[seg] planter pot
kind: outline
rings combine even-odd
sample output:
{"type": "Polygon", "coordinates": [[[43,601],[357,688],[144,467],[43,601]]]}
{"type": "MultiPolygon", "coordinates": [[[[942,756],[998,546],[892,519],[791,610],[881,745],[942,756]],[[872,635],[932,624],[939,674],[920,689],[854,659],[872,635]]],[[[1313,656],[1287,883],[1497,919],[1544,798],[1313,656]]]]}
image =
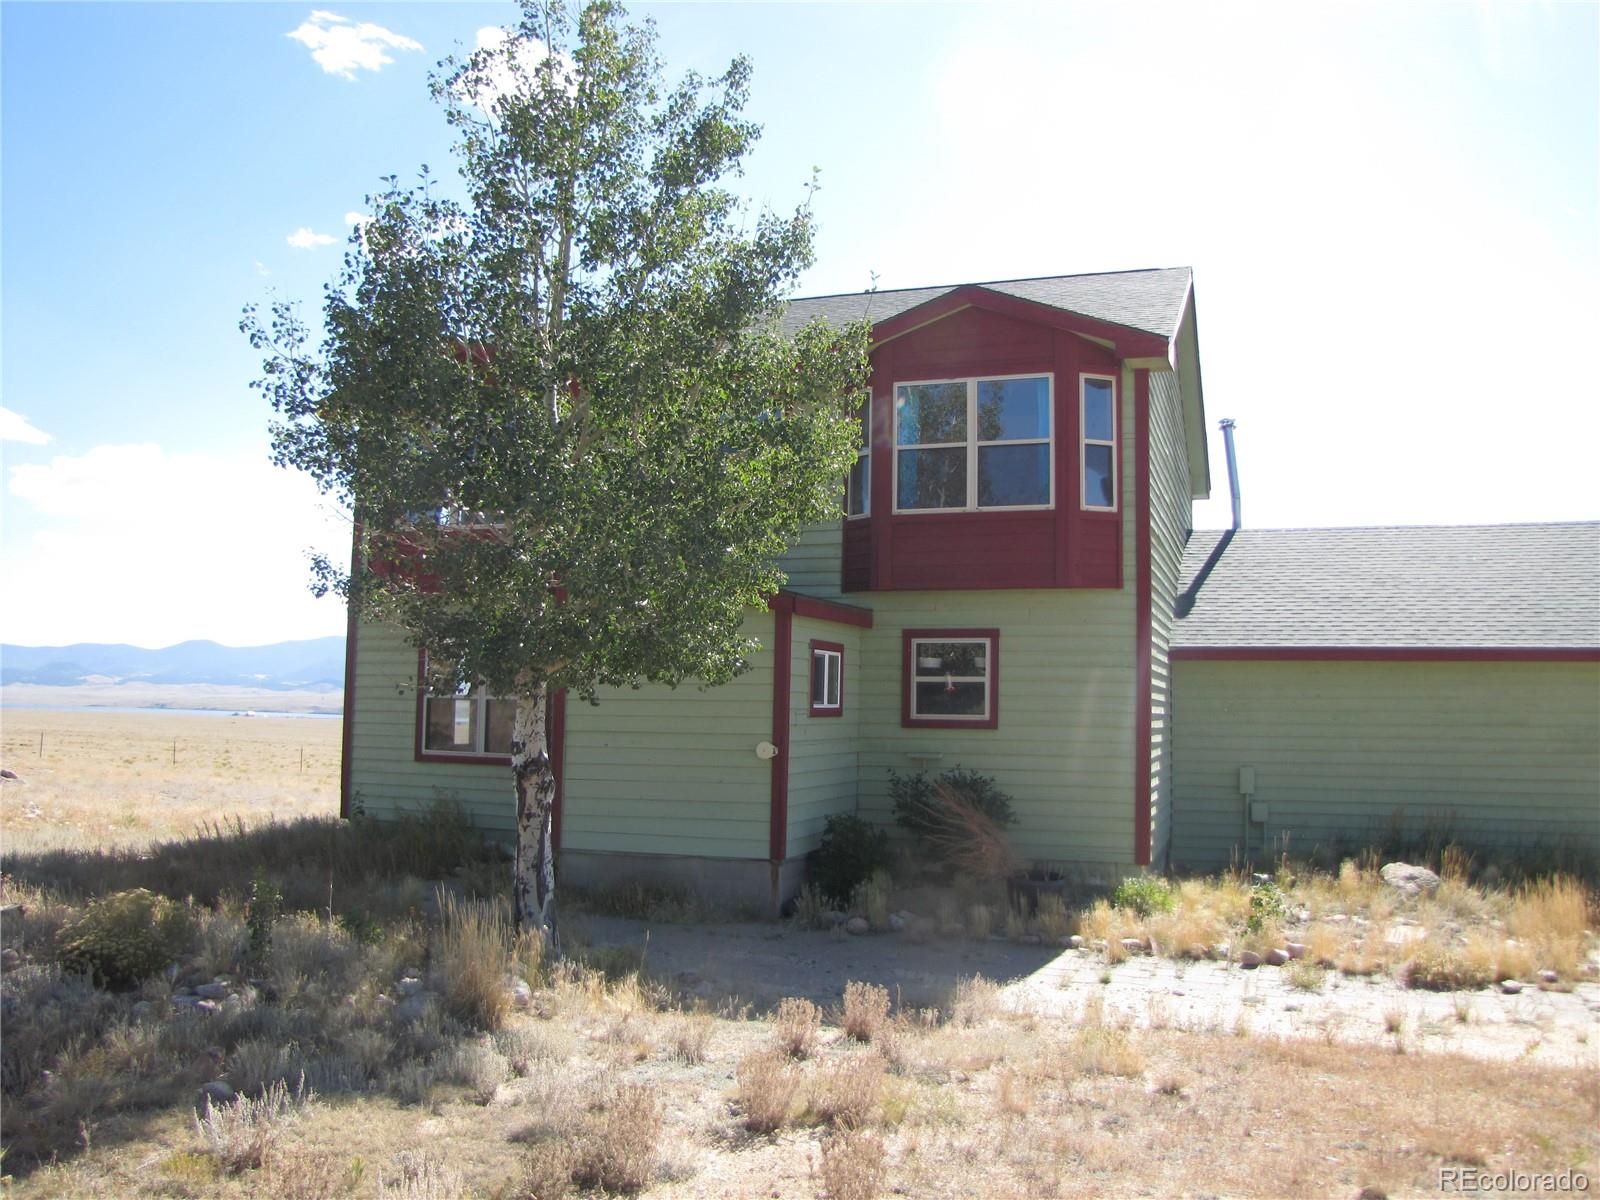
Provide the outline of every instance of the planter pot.
{"type": "Polygon", "coordinates": [[[938,670],[942,664],[942,658],[938,657],[918,657],[917,664],[919,669],[928,670],[938,670]]]}

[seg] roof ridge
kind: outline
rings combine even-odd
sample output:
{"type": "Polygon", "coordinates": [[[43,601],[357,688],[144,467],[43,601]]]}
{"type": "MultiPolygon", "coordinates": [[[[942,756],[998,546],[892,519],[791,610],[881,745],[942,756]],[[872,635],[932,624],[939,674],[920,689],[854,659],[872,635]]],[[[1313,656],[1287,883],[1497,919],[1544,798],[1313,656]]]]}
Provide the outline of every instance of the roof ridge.
{"type": "MultiPolygon", "coordinates": [[[[1399,530],[1497,530],[1527,528],[1551,528],[1600,527],[1600,519],[1575,519],[1558,521],[1483,522],[1449,524],[1437,523],[1325,526],[1247,526],[1239,529],[1237,533],[1284,533],[1385,532],[1399,530]]],[[[1191,536],[1226,533],[1225,528],[1193,529],[1191,536]]]]}
{"type": "Polygon", "coordinates": [[[785,303],[873,295],[889,295],[906,292],[951,290],[962,287],[989,287],[1005,284],[1092,278],[1122,275],[1145,274],[1170,271],[1193,270],[1191,266],[1137,268],[1106,271],[1048,275],[979,281],[965,281],[961,282],[830,293],[792,297],[785,303]]]}

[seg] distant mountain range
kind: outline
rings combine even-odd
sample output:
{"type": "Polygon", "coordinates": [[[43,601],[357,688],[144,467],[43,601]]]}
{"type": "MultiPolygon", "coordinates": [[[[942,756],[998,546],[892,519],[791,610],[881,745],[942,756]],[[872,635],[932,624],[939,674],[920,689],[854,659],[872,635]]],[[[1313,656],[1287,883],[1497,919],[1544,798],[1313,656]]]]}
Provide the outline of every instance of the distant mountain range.
{"type": "Polygon", "coordinates": [[[249,647],[232,647],[205,640],[188,641],[157,650],[126,645],[83,643],[53,648],[0,644],[0,683],[62,687],[121,685],[209,685],[277,691],[320,691],[342,689],[344,673],[345,637],[336,636],[249,647]]]}

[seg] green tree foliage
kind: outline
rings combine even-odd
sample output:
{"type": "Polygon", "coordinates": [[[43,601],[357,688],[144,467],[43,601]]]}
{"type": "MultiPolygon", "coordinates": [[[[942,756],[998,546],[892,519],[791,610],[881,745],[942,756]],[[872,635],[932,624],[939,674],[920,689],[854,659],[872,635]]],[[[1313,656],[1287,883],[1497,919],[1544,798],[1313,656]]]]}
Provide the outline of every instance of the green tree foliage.
{"type": "Polygon", "coordinates": [[[89,975],[98,986],[114,989],[127,989],[167,968],[189,949],[195,932],[192,915],[180,904],[142,888],[110,894],[92,902],[76,922],[63,931],[59,957],[64,969],[89,975]]]}
{"type": "Polygon", "coordinates": [[[837,907],[847,906],[856,888],[880,870],[887,870],[892,863],[887,833],[852,814],[834,814],[827,817],[818,848],[812,853],[809,869],[811,879],[824,898],[837,907]]]}
{"type": "Polygon", "coordinates": [[[665,85],[651,27],[629,26],[617,5],[597,1],[574,13],[558,3],[529,8],[506,42],[442,64],[432,89],[456,131],[465,202],[449,199],[426,174],[415,188],[387,179],[325,299],[320,345],[289,305],[247,309],[242,328],[265,360],[259,383],[280,417],[273,429],[276,462],[304,470],[360,517],[355,571],[319,559],[315,586],[343,593],[364,617],[406,628],[446,684],[474,681],[520,701],[512,754],[519,809],[518,916],[551,926],[548,830],[554,782],[542,731],[549,688],[592,699],[601,686],[724,682],[745,668],[755,645],[739,633],[745,614],[784,582],[775,560],[802,526],[837,513],[855,437],[848,401],[866,379],[866,328],[816,325],[784,335],[777,325],[782,301],[812,258],[810,199],[791,215],[750,214],[727,185],[759,134],[744,116],[751,66],[740,57],[718,78],[665,85]]]}

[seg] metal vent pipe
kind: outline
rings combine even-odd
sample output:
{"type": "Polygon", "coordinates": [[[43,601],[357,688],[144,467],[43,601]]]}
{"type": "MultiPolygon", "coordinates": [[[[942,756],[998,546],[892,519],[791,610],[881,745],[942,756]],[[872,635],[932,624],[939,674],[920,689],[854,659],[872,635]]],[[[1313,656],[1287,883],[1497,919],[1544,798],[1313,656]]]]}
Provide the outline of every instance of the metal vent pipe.
{"type": "Polygon", "coordinates": [[[1235,421],[1229,417],[1219,420],[1219,427],[1224,434],[1227,466],[1232,507],[1232,528],[1236,530],[1241,527],[1241,500],[1234,439],[1235,421]]]}

